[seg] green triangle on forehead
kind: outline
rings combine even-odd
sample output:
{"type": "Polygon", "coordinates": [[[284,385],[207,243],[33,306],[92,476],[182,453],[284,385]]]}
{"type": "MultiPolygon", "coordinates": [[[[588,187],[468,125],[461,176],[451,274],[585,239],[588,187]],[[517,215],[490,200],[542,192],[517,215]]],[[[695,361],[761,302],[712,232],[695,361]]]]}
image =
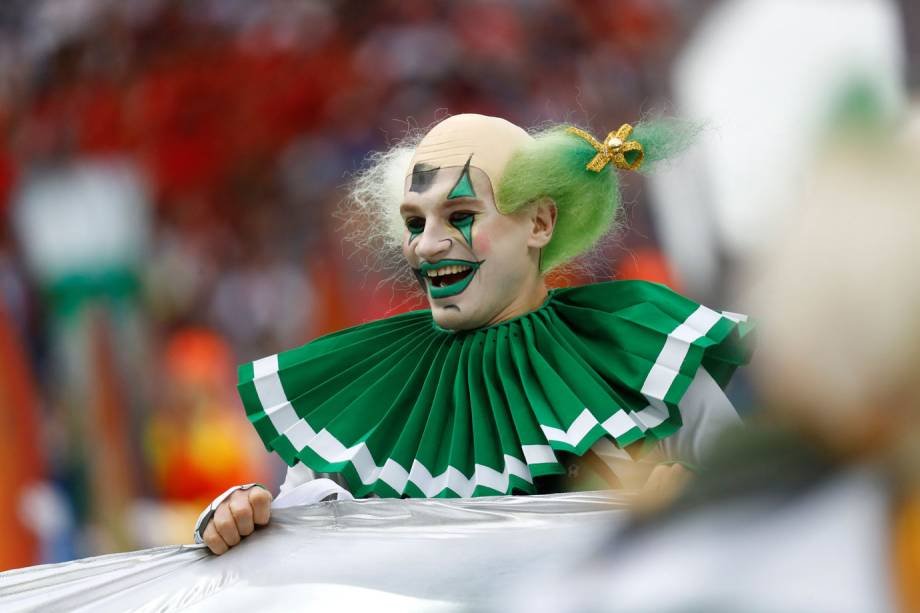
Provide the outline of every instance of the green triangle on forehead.
{"type": "Polygon", "coordinates": [[[470,164],[472,155],[470,155],[457,182],[448,195],[447,200],[466,197],[475,198],[476,196],[470,177],[470,164]]]}

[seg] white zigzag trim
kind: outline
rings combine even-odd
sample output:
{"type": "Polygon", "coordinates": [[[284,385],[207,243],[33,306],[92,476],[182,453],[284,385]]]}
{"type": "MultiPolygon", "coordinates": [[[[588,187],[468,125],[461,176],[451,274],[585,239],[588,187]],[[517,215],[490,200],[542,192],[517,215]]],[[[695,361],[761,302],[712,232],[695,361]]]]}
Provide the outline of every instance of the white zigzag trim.
{"type": "Polygon", "coordinates": [[[527,464],[532,465],[547,463],[556,463],[558,460],[555,453],[549,445],[522,445],[521,448],[527,464]]]}
{"type": "Polygon", "coordinates": [[[643,432],[649,429],[656,427],[665,421],[669,416],[669,411],[664,403],[655,399],[650,399],[650,405],[632,415],[638,426],[643,432]]]}
{"type": "MultiPolygon", "coordinates": [[[[643,384],[641,391],[650,404],[638,412],[618,411],[600,425],[616,439],[635,427],[644,432],[661,424],[669,418],[669,411],[663,400],[666,396],[684,361],[692,343],[705,335],[721,318],[721,314],[701,305],[669,334],[664,345],[643,384]]],[[[600,422],[586,408],[572,423],[567,430],[542,425],[541,428],[548,441],[563,442],[575,448],[590,430],[600,422]]]]}
{"type": "MultiPolygon", "coordinates": [[[[377,466],[364,442],[349,448],[345,447],[338,439],[325,429],[315,432],[305,420],[299,418],[284,393],[278,374],[277,354],[254,362],[254,386],[265,413],[279,434],[286,437],[296,449],[309,448],[329,463],[351,462],[363,484],[369,485],[378,480],[385,482],[397,492],[403,493],[408,482],[412,481],[428,497],[433,497],[448,487],[463,497],[471,496],[476,487],[481,485],[497,491],[507,492],[512,474],[532,484],[532,477],[528,464],[510,455],[504,454],[504,468],[501,472],[484,465],[476,464],[472,478],[468,479],[457,469],[450,467],[439,476],[432,476],[425,466],[416,460],[409,473],[393,459],[388,459],[382,467],[377,466]]],[[[549,446],[530,445],[525,452],[525,458],[536,455],[545,458],[537,448],[545,447],[551,454],[551,461],[557,461],[549,446]]]]}
{"type": "Polygon", "coordinates": [[[561,442],[574,447],[578,445],[584,438],[590,430],[600,423],[588,409],[584,409],[572,423],[567,430],[564,430],[550,426],[541,425],[541,430],[548,441],[561,442]]]}
{"type": "Polygon", "coordinates": [[[736,323],[747,322],[749,317],[745,314],[736,313],[728,311],[721,311],[722,316],[736,323]]]}
{"type": "Polygon", "coordinates": [[[633,413],[623,410],[619,410],[603,422],[599,422],[589,409],[585,408],[572,423],[568,429],[564,430],[550,426],[541,425],[541,429],[548,441],[559,442],[576,448],[583,440],[590,430],[599,424],[605,431],[616,439],[624,435],[634,427],[644,431],[661,423],[669,416],[666,407],[663,417],[652,407],[647,407],[639,412],[633,413]]]}
{"type": "Polygon", "coordinates": [[[510,483],[510,476],[514,475],[532,484],[532,477],[528,466],[516,458],[506,454],[504,458],[504,470],[499,472],[489,467],[479,464],[475,466],[473,478],[468,479],[457,469],[450,466],[442,473],[434,477],[430,472],[420,461],[415,460],[409,473],[409,478],[427,497],[431,498],[448,488],[462,497],[470,497],[477,486],[481,485],[502,492],[506,492],[510,483]]]}
{"type": "Polygon", "coordinates": [[[639,418],[649,427],[655,427],[651,423],[661,423],[667,416],[667,408],[663,402],[686,357],[692,343],[705,335],[721,318],[721,314],[701,305],[682,323],[669,334],[662,349],[644,381],[641,392],[649,402],[650,406],[637,414],[641,414],[652,409],[648,414],[650,421],[646,422],[644,418],[639,418]]]}

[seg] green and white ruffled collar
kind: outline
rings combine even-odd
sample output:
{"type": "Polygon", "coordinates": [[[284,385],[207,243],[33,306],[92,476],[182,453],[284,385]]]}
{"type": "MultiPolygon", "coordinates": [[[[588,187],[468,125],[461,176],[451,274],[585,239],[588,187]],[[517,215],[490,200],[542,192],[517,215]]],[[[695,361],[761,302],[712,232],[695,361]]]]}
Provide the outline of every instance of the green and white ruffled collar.
{"type": "Polygon", "coordinates": [[[446,331],[434,325],[429,311],[416,311],[360,325],[317,339],[301,347],[243,365],[239,372],[239,390],[249,417],[267,448],[276,452],[290,465],[302,462],[317,472],[342,472],[355,496],[463,497],[534,492],[533,477],[563,472],[557,450],[582,455],[601,437],[610,437],[621,447],[642,439],[656,440],[674,433],[682,424],[677,405],[701,365],[723,388],[736,368],[750,359],[750,325],[737,315],[718,313],[656,284],[640,281],[615,281],[552,291],[543,306],[521,317],[486,328],[463,332],[446,331]]]}

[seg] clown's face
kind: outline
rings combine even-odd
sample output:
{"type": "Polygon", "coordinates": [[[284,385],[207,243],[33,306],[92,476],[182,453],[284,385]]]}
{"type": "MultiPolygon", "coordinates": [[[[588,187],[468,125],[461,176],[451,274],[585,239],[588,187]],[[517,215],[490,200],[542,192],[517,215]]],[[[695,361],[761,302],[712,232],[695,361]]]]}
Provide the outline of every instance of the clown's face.
{"type": "Polygon", "coordinates": [[[540,305],[546,299],[546,290],[539,268],[539,251],[550,240],[555,213],[553,205],[527,208],[515,214],[503,215],[497,210],[489,177],[468,162],[466,166],[441,168],[417,167],[409,177],[400,211],[406,227],[402,251],[427,295],[435,323],[444,328],[462,330],[484,327],[527,313],[540,305]]]}

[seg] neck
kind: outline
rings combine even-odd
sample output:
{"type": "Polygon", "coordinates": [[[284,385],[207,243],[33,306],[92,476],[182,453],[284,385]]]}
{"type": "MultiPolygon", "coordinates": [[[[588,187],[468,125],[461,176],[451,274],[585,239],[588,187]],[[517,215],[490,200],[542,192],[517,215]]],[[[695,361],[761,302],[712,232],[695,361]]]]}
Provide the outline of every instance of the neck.
{"type": "Polygon", "coordinates": [[[546,300],[548,295],[548,290],[546,286],[544,277],[540,275],[535,278],[533,282],[523,289],[521,293],[506,307],[492,318],[484,327],[486,327],[524,315],[539,308],[546,300]]]}

